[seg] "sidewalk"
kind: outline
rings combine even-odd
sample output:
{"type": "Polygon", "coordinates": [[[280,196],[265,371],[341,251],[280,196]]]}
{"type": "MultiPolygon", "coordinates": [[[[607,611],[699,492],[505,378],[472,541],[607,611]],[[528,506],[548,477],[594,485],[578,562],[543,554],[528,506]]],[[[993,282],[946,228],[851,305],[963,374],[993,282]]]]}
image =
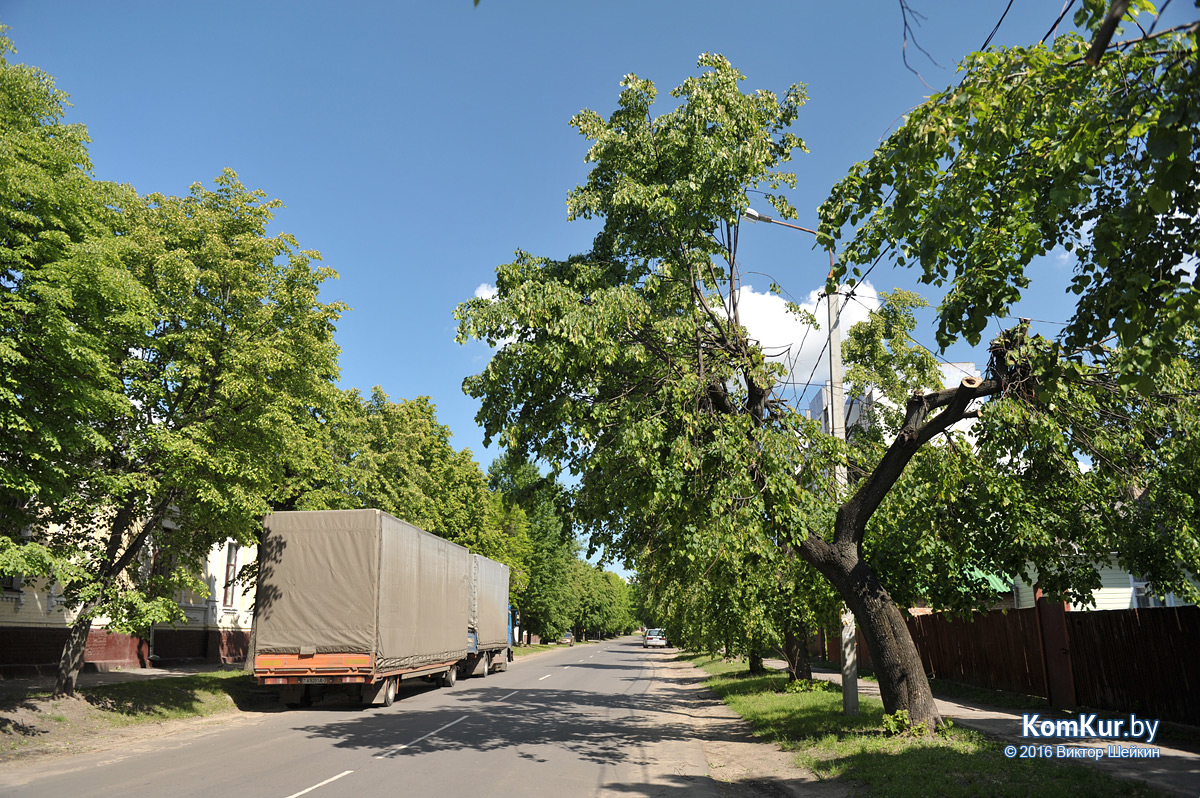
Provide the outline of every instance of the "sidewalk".
{"type": "MultiPolygon", "coordinates": [[[[1089,763],[1122,778],[1143,781],[1158,789],[1192,798],[1200,795],[1200,753],[1162,745],[1156,740],[1150,747],[1161,749],[1161,759],[1102,759],[1081,758],[1068,761],[1089,763]]],[[[1022,714],[1030,712],[992,707],[965,701],[934,698],[941,716],[953,718],[955,725],[979,731],[1008,744],[1017,746],[1048,742],[1058,745],[1057,741],[1028,739],[1021,736],[1022,714]]],[[[858,694],[880,700],[879,684],[874,681],[858,679],[858,694]]],[[[1074,748],[1105,748],[1115,740],[1088,739],[1062,744],[1074,748]]],[[[841,673],[813,671],[813,677],[841,685],[841,673]]],[[[765,660],[766,666],[786,671],[783,660],[765,660]]],[[[1043,718],[1057,716],[1052,712],[1043,712],[1043,718]]]]}

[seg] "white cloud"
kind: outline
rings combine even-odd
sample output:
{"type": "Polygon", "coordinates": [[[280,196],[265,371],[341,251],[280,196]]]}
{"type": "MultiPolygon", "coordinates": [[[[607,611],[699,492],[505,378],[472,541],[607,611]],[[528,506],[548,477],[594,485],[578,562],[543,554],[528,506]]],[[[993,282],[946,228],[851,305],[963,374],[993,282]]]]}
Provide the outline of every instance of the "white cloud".
{"type": "MultiPolygon", "coordinates": [[[[785,299],[769,292],[760,293],[747,284],[739,292],[739,311],[741,320],[752,337],[757,339],[768,357],[783,363],[792,382],[807,382],[812,374],[812,381],[819,384],[828,378],[828,354],[826,345],[829,324],[825,299],[820,288],[811,291],[804,300],[796,303],[816,317],[821,329],[812,329],[788,310],[785,299]]],[[[880,304],[877,291],[869,282],[855,287],[853,298],[847,299],[844,290],[840,297],[842,310],[838,325],[843,339],[851,326],[866,319],[869,311],[877,309],[880,304]]]]}
{"type": "Polygon", "coordinates": [[[481,283],[475,290],[474,295],[475,297],[490,300],[494,299],[498,292],[495,286],[487,283],[481,283]]]}

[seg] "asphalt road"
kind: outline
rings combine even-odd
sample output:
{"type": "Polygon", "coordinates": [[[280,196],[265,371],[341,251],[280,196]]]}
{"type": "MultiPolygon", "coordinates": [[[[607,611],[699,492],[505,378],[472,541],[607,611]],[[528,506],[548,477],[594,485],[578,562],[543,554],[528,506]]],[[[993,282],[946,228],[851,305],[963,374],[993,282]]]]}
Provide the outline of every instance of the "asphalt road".
{"type": "Polygon", "coordinates": [[[642,649],[639,637],[575,646],[515,661],[507,672],[460,680],[454,688],[436,688],[419,681],[404,685],[393,707],[364,708],[331,702],[308,709],[251,714],[107,751],[47,761],[0,774],[0,795],[57,798],[61,796],[172,796],[299,798],[403,796],[701,796],[717,794],[688,708],[699,698],[699,684],[664,664],[675,652],[642,649]]]}

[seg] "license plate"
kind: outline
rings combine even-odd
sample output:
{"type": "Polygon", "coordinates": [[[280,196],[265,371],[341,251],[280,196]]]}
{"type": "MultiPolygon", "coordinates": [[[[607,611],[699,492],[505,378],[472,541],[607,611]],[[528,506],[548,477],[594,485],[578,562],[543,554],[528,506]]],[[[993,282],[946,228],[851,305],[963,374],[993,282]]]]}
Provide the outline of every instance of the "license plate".
{"type": "Polygon", "coordinates": [[[324,684],[329,682],[328,677],[300,677],[300,684],[324,684]]]}

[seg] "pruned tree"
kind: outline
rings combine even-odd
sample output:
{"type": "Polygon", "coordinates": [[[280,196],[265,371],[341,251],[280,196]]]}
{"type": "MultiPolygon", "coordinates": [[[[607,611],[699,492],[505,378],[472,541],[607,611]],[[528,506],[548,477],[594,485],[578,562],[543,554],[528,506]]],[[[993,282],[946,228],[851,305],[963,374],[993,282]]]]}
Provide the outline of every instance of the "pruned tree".
{"type": "MultiPolygon", "coordinates": [[[[568,198],[572,216],[601,216],[605,223],[590,254],[560,262],[523,255],[497,270],[497,296],[460,305],[460,335],[504,343],[483,373],[467,379],[465,389],[484,402],[479,417],[487,433],[579,476],[573,511],[597,540],[631,557],[648,547],[671,546],[702,562],[712,562],[725,545],[794,551],[827,577],[855,612],[868,635],[888,710],[908,709],[914,721],[938,719],[926,679],[900,612],[860,554],[867,523],[916,450],[968,412],[972,399],[999,391],[1000,380],[977,381],[910,400],[905,425],[898,439],[851,497],[838,497],[827,476],[846,451],[780,398],[781,367],[767,360],[739,321],[735,241],[747,187],[789,185],[795,178],[775,168],[803,143],[787,130],[804,98],[795,86],[781,100],[770,92],[740,93],[741,75],[719,55],[700,59],[707,71],[675,89],[680,107],[655,119],[650,116],[654,85],[630,75],[617,110],[608,121],[586,111],[572,121],[594,143],[588,157],[595,164],[586,182],[568,198]]],[[[795,217],[792,208],[777,194],[768,198],[783,216],[795,217]]]]}
{"type": "MultiPolygon", "coordinates": [[[[469,300],[458,309],[461,338],[480,338],[500,347],[483,373],[467,378],[464,390],[483,401],[478,418],[492,437],[577,476],[572,517],[592,534],[592,542],[633,560],[663,549],[696,564],[696,575],[731,553],[772,551],[801,558],[830,582],[854,612],[872,653],[886,711],[908,710],[910,721],[936,727],[940,720],[901,609],[872,560],[885,561],[887,521],[878,512],[897,488],[911,498],[905,475],[910,465],[936,463],[944,450],[929,448],[962,420],[978,415],[980,401],[1000,395],[1031,408],[1050,378],[1064,372],[1055,352],[1018,325],[997,338],[986,378],[968,377],[948,389],[934,383],[900,336],[882,322],[875,338],[886,339],[891,363],[877,363],[876,379],[894,391],[903,388],[887,436],[848,445],[832,439],[785,400],[784,367],[767,359],[740,321],[736,241],[747,188],[787,186],[794,178],[778,169],[802,143],[788,131],[804,96],[795,86],[782,99],[768,92],[740,93],[741,75],[720,56],[703,56],[704,72],[674,90],[679,107],[656,118],[649,113],[656,92],[649,81],[627,76],[617,109],[608,120],[584,111],[572,121],[592,143],[589,178],[567,200],[572,217],[598,216],[605,222],[589,253],[558,261],[518,253],[516,260],[497,269],[496,298],[469,300]],[[850,464],[854,478],[844,495],[830,477],[836,463],[850,464]],[[904,380],[888,379],[883,371],[905,363],[904,380]]],[[[1079,364],[1073,373],[1093,392],[1111,390],[1104,370],[1094,363],[1079,364]]],[[[1004,526],[985,514],[978,547],[993,558],[1004,526]]],[[[1060,545],[1013,547],[1047,564],[1062,558],[1060,545]]],[[[908,541],[935,541],[945,526],[909,529],[908,541]]],[[[987,560],[964,555],[944,580],[987,560]]],[[[781,196],[767,196],[784,218],[795,213],[781,196]]],[[[909,596],[931,587],[898,580],[909,596]]]]}

